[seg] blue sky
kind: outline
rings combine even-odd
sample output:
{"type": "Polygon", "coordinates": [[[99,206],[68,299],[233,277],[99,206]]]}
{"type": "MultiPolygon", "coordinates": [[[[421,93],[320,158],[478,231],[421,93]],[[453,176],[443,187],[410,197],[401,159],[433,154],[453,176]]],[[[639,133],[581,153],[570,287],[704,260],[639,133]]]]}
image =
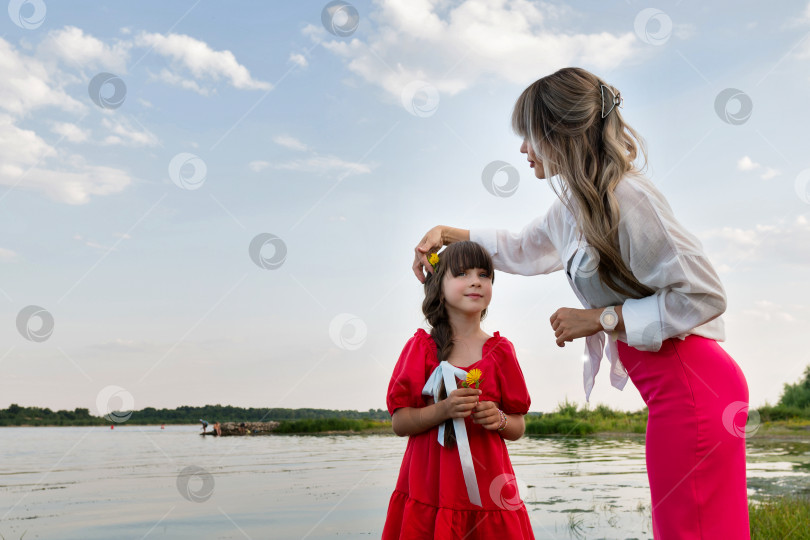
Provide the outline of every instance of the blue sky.
{"type": "MultiPolygon", "coordinates": [[[[667,197],[678,218],[701,239],[728,292],[725,347],[747,374],[753,407],[777,400],[783,383],[798,380],[810,358],[803,340],[810,315],[806,274],[810,256],[807,135],[810,82],[810,5],[805,2],[754,3],[537,2],[477,1],[353,2],[358,22],[335,11],[336,33],[329,33],[321,16],[327,2],[241,2],[228,5],[206,1],[115,3],[12,2],[0,25],[0,327],[0,407],[13,403],[60,408],[170,407],[214,403],[261,407],[383,408],[388,378],[405,341],[421,326],[422,288],[410,270],[414,245],[432,225],[518,229],[547,210],[555,196],[545,182],[535,179],[509,126],[511,108],[523,87],[563,66],[577,65],[595,72],[623,92],[623,115],[648,141],[651,177],[667,197]],[[483,188],[482,170],[497,159],[519,170],[520,185],[512,196],[496,197],[483,188]],[[753,103],[748,117],[735,99],[719,109],[745,118],[727,123],[716,108],[717,95],[736,88],[753,103]],[[40,318],[18,321],[27,306],[40,306],[53,320],[52,334],[36,339],[40,318]],[[251,258],[250,244],[259,234],[283,244],[286,256],[269,243],[251,258]],[[111,82],[90,97],[92,80],[124,83],[117,95],[111,82]]],[[[529,277],[498,274],[485,331],[500,331],[516,345],[535,410],[551,410],[564,398],[582,402],[582,340],[557,349],[547,318],[559,307],[580,307],[563,274],[529,277]]],[[[590,401],[630,410],[644,406],[635,388],[612,389],[603,367],[590,401]]]]}

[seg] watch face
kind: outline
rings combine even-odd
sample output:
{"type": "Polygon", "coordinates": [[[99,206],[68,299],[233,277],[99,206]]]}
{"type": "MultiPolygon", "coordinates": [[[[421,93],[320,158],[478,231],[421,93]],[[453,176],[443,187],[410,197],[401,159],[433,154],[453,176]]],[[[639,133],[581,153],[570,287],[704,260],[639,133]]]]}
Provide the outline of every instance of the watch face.
{"type": "Polygon", "coordinates": [[[608,312],[609,313],[604,313],[602,317],[602,321],[604,326],[612,326],[616,324],[617,322],[617,316],[612,313],[608,312]]]}

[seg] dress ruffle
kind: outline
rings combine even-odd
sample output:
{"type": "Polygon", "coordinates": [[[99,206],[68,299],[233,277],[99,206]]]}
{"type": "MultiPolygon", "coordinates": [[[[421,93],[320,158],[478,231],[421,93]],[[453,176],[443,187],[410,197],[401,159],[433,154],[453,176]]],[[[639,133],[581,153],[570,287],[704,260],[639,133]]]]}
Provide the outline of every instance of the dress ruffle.
{"type": "Polygon", "coordinates": [[[395,490],[390,498],[387,521],[382,536],[383,540],[534,540],[532,529],[528,513],[523,503],[513,510],[467,510],[437,507],[413,499],[403,492],[395,490]]]}

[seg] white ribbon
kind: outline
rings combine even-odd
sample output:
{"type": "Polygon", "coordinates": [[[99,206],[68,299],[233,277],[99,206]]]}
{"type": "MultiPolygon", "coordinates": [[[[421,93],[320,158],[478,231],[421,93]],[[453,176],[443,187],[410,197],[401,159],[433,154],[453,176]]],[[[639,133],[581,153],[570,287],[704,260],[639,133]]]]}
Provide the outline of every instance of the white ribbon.
{"type": "MultiPolygon", "coordinates": [[[[454,418],[453,422],[462,470],[470,501],[475,505],[482,506],[470,448],[464,418],[454,418]]],[[[467,372],[450,364],[446,361],[442,361],[434,370],[428,379],[422,391],[423,395],[433,396],[434,403],[438,403],[442,379],[444,381],[447,396],[457,388],[456,377],[466,379],[467,372]]],[[[439,425],[438,434],[438,442],[444,447],[444,421],[439,425]]]]}

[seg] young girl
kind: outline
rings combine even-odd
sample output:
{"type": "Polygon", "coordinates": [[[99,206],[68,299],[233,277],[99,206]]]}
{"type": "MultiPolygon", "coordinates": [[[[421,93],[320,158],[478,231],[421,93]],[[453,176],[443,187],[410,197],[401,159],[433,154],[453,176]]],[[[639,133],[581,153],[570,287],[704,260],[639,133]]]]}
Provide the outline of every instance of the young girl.
{"type": "Polygon", "coordinates": [[[422,310],[432,329],[430,334],[420,328],[407,342],[396,365],[388,387],[387,404],[395,434],[409,437],[395,490],[391,495],[382,539],[534,539],[529,517],[517,489],[517,483],[504,440],[518,440],[525,429],[523,416],[529,410],[530,398],[512,343],[497,332],[490,337],[480,327],[491,299],[494,270],[490,255],[477,242],[455,242],[433,258],[434,273],[430,274],[424,284],[425,294],[422,310]]]}

